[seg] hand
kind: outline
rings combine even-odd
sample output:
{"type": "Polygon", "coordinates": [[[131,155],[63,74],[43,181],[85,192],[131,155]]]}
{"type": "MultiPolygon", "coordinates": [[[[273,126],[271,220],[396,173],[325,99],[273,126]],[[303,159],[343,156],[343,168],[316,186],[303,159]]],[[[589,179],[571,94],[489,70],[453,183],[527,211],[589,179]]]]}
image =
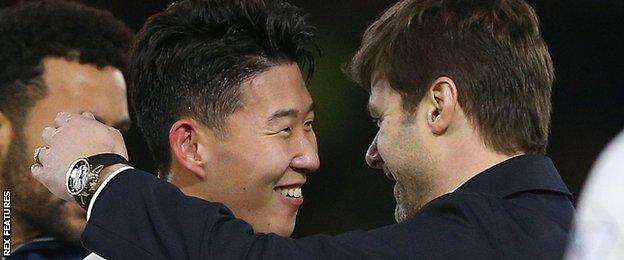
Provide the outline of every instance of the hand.
{"type": "Polygon", "coordinates": [[[67,201],[75,202],[73,198],[68,192],[66,186],[66,174],[71,164],[78,159],[101,153],[115,153],[121,155],[127,159],[127,153],[121,133],[114,128],[105,125],[95,120],[94,116],[87,112],[81,114],[75,114],[62,112],[56,115],[54,127],[47,127],[43,130],[42,137],[48,148],[41,149],[38,156],[39,162],[31,166],[31,172],[35,178],[50,190],[56,196],[67,201]]]}

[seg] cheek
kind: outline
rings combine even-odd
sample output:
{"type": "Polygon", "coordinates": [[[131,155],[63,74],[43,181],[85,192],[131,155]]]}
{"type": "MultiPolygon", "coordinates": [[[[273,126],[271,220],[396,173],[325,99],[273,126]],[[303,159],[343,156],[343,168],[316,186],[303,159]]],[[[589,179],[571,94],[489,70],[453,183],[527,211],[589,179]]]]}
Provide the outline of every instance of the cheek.
{"type": "Polygon", "coordinates": [[[30,112],[31,116],[27,119],[26,124],[23,130],[24,132],[24,138],[26,142],[26,147],[24,147],[27,152],[34,152],[34,149],[43,145],[44,144],[43,140],[41,136],[43,129],[48,126],[52,126],[54,118],[56,114],[45,112],[39,113],[38,111],[34,113],[30,112]]]}
{"type": "Polygon", "coordinates": [[[232,154],[234,155],[228,163],[234,168],[236,168],[238,185],[239,184],[257,192],[261,189],[272,190],[282,177],[288,168],[290,161],[287,150],[284,146],[274,142],[258,141],[254,146],[232,154]]]}
{"type": "Polygon", "coordinates": [[[273,186],[282,178],[284,174],[287,170],[291,162],[291,158],[289,154],[288,149],[285,143],[270,142],[269,144],[264,144],[265,149],[263,149],[257,153],[256,161],[256,168],[261,170],[261,176],[266,182],[270,182],[273,186]]]}
{"type": "Polygon", "coordinates": [[[383,159],[387,168],[394,173],[397,178],[402,173],[408,162],[407,158],[409,154],[414,152],[410,148],[411,137],[404,134],[397,127],[391,128],[386,127],[381,129],[380,130],[377,141],[377,148],[379,153],[383,159]]]}

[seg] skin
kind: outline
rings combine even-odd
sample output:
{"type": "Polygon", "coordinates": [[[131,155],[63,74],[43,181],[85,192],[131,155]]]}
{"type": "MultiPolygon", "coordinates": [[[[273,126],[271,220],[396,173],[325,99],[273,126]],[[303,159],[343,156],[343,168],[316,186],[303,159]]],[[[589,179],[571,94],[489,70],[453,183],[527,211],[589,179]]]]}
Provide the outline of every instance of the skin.
{"type": "MultiPolygon", "coordinates": [[[[382,77],[377,77],[372,80],[371,93],[368,104],[371,115],[379,121],[379,130],[366,153],[366,160],[370,167],[384,170],[389,178],[395,181],[395,197],[397,201],[395,216],[398,223],[414,216],[427,203],[436,198],[454,190],[479,173],[497,164],[523,153],[505,154],[497,152],[486,146],[477,128],[464,113],[457,98],[457,88],[452,78],[440,77],[432,82],[414,111],[403,111],[403,100],[400,94],[391,88],[387,80],[382,77]]],[[[63,173],[72,161],[87,154],[109,152],[125,154],[125,149],[121,135],[89,118],[74,114],[62,114],[57,117],[56,129],[53,134],[44,132],[44,138],[50,146],[49,157],[55,156],[58,160],[44,160],[43,165],[39,165],[31,169],[33,175],[51,191],[61,198],[69,199],[63,181],[63,173]],[[89,143],[89,146],[77,145],[80,143],[89,143]],[[89,135],[84,133],[85,129],[89,131],[89,135]]],[[[189,153],[185,156],[189,158],[187,167],[204,168],[203,164],[198,162],[198,154],[189,153]]],[[[103,176],[107,177],[114,168],[104,170],[103,176]]]]}
{"type": "Polygon", "coordinates": [[[395,181],[394,194],[396,201],[395,218],[398,223],[414,216],[425,204],[436,198],[453,191],[475,175],[492,166],[519,154],[502,154],[487,148],[477,129],[465,115],[457,99],[457,89],[453,80],[447,77],[440,77],[432,83],[414,111],[404,111],[403,106],[403,99],[399,92],[392,89],[385,78],[378,78],[373,81],[368,105],[371,116],[378,120],[378,132],[367,151],[366,160],[370,167],[383,170],[390,179],[395,181]]]}
{"type": "MultiPolygon", "coordinates": [[[[107,125],[126,129],[130,124],[126,99],[126,85],[122,74],[118,69],[109,66],[101,68],[88,64],[81,64],[76,61],[69,61],[63,58],[55,58],[47,57],[42,62],[44,70],[41,78],[47,89],[47,95],[33,106],[27,116],[22,133],[13,133],[9,135],[10,139],[7,143],[12,143],[7,152],[2,154],[3,171],[0,175],[12,192],[14,213],[13,218],[12,240],[13,248],[17,245],[42,235],[53,236],[61,240],[77,242],[86,224],[85,211],[75,203],[69,203],[56,197],[28,173],[30,164],[34,163],[31,152],[38,147],[46,146],[41,136],[42,130],[47,126],[52,125],[57,113],[64,111],[79,113],[83,111],[92,111],[98,120],[107,125]]],[[[5,127],[1,131],[8,131],[5,127]]]]}
{"type": "Polygon", "coordinates": [[[191,119],[185,118],[178,121],[172,126],[169,139],[172,149],[173,157],[171,182],[180,188],[185,194],[211,201],[217,201],[225,204],[238,217],[250,223],[256,232],[271,232],[283,236],[290,236],[293,231],[299,206],[303,203],[303,196],[296,198],[284,196],[279,191],[284,188],[301,188],[306,181],[307,174],[315,171],[320,167],[316,138],[312,125],[314,117],[313,102],[307,90],[299,68],[296,64],[281,64],[272,67],[242,84],[242,107],[228,117],[226,121],[227,133],[225,138],[221,138],[209,128],[191,119]]]}

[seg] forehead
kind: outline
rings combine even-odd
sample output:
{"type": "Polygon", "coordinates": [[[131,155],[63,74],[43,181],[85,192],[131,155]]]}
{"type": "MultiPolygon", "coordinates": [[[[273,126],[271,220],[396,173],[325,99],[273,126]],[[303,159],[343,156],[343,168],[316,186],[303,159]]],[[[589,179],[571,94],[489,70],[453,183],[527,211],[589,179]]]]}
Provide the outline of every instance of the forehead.
{"type": "Polygon", "coordinates": [[[114,124],[121,120],[125,120],[128,116],[126,96],[126,86],[124,78],[122,74],[118,69],[108,66],[103,68],[99,68],[94,65],[88,64],[81,64],[76,61],[68,61],[63,58],[46,58],[43,63],[44,67],[44,72],[42,76],[43,82],[47,87],[48,91],[47,97],[41,101],[44,109],[56,112],[64,111],[77,113],[85,111],[89,111],[101,118],[108,124],[114,124]]]}
{"type": "Polygon", "coordinates": [[[271,113],[276,109],[292,108],[301,111],[306,110],[312,103],[312,99],[307,89],[298,65],[294,64],[285,64],[273,66],[266,71],[254,77],[246,83],[243,89],[243,98],[244,110],[246,110],[260,114],[271,113]]]}

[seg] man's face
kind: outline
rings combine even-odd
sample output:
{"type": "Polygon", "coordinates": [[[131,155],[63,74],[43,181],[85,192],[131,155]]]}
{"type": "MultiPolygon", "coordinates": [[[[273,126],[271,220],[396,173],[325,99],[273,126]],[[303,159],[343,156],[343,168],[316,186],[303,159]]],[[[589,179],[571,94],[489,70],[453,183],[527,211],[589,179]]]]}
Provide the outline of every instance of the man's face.
{"type": "Polygon", "coordinates": [[[42,185],[31,177],[29,166],[34,162],[32,158],[32,151],[44,145],[41,135],[43,128],[52,125],[56,114],[62,111],[77,113],[88,111],[92,112],[97,119],[108,125],[123,128],[127,127],[130,123],[126,101],[126,86],[122,73],[117,69],[109,66],[99,69],[93,65],[81,64],[75,61],[68,61],[62,58],[46,58],[43,63],[44,71],[42,77],[43,83],[47,88],[47,96],[36,103],[28,113],[22,133],[17,133],[12,141],[10,150],[3,166],[3,177],[7,182],[15,197],[15,210],[32,235],[45,235],[68,241],[79,241],[80,235],[85,226],[85,211],[75,203],[68,203],[54,196],[42,185]]]}
{"type": "Polygon", "coordinates": [[[394,194],[396,201],[395,216],[396,222],[401,222],[415,215],[422,206],[430,200],[429,196],[434,182],[433,173],[434,162],[428,145],[428,129],[425,118],[426,114],[420,105],[414,113],[404,111],[402,104],[402,98],[400,94],[391,88],[386,80],[377,80],[372,87],[368,105],[371,116],[378,120],[378,132],[367,151],[366,160],[370,167],[382,169],[391,180],[395,181],[394,194]]]}
{"type": "Polygon", "coordinates": [[[250,223],[256,232],[271,232],[284,236],[289,236],[294,228],[298,208],[303,202],[302,187],[306,180],[306,175],[317,170],[320,163],[318,158],[316,137],[311,125],[314,118],[313,102],[306,88],[298,66],[294,64],[275,65],[242,85],[242,107],[227,118],[228,133],[225,139],[216,139],[204,150],[202,158],[209,158],[209,162],[205,164],[205,170],[209,173],[206,181],[204,199],[221,202],[228,206],[236,216],[250,223]]]}

